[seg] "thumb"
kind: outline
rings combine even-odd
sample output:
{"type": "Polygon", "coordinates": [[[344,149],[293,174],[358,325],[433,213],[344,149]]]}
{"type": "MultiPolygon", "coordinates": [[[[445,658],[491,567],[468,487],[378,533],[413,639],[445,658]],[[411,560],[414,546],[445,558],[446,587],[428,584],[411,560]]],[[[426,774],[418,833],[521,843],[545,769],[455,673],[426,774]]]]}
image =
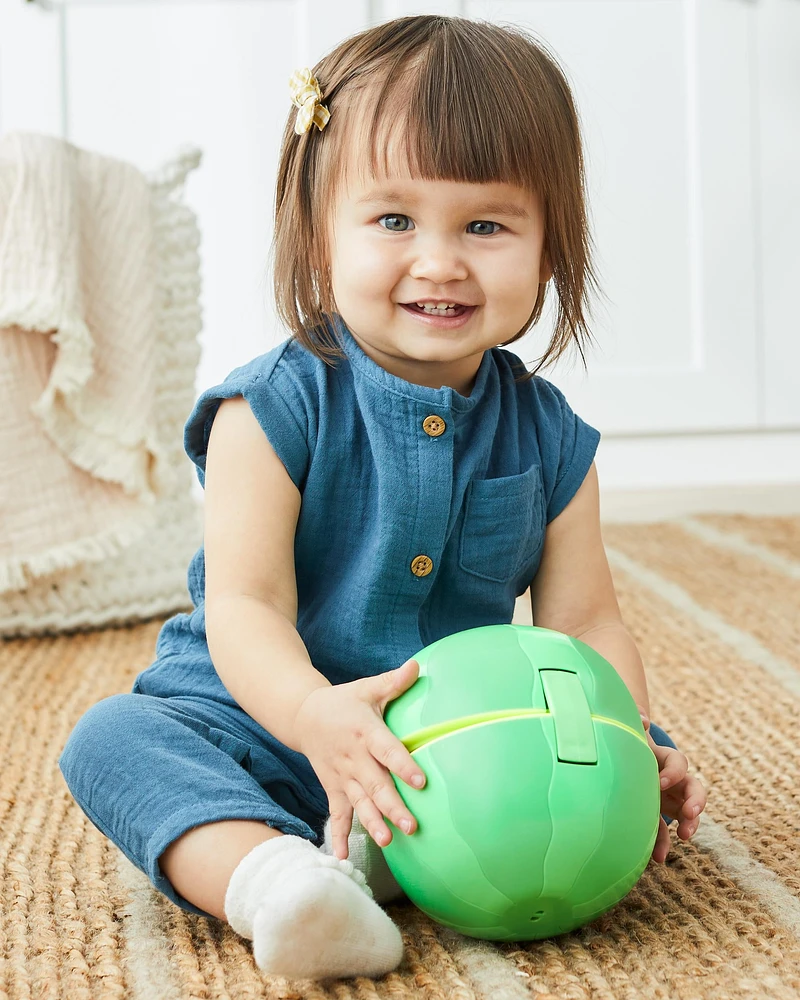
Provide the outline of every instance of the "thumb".
{"type": "Polygon", "coordinates": [[[380,695],[378,703],[382,712],[388,702],[398,697],[416,682],[419,672],[419,663],[413,658],[408,660],[399,667],[384,673],[380,676],[380,695]]]}

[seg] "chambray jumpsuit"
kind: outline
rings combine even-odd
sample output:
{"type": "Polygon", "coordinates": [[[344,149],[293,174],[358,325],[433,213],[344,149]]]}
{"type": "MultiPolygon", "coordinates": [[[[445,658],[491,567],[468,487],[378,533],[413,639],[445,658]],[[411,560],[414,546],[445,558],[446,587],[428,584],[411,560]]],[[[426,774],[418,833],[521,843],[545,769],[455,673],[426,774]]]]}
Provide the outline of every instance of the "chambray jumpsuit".
{"type": "MultiPolygon", "coordinates": [[[[338,315],[330,323],[347,356],[331,368],[292,339],[232,372],[225,381],[201,394],[185,427],[185,446],[203,484],[208,435],[220,401],[243,395],[302,496],[295,541],[299,631],[315,668],[337,684],[395,669],[429,643],[460,630],[511,621],[516,597],[528,587],[539,565],[546,525],[567,506],[590,468],[601,435],[572,412],[560,390],[541,377],[515,384],[523,368],[517,356],[500,348],[485,351],[471,395],[412,384],[385,371],[362,351],[338,315]]],[[[307,758],[278,741],[242,710],[220,681],[208,653],[204,614],[204,553],[201,547],[190,564],[187,581],[195,610],[169,618],[157,638],[155,662],[136,677],[132,692],[102,699],[79,719],[58,761],[73,796],[94,824],[173,902],[191,912],[209,916],[177,893],[159,867],[158,858],[170,843],[195,825],[231,818],[255,819],[319,845],[328,811],[327,797],[307,758]]],[[[655,743],[675,746],[663,729],[650,725],[655,743]]]]}

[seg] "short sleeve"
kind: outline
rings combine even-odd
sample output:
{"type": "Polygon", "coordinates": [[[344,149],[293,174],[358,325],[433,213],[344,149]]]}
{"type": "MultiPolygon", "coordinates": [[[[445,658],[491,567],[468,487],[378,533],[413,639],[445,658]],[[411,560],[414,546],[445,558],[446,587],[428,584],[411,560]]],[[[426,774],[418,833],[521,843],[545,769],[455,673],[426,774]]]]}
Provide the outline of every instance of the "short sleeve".
{"type": "Polygon", "coordinates": [[[593,462],[600,439],[600,432],[580,418],[571,408],[563,394],[555,385],[540,377],[536,377],[539,412],[539,444],[542,463],[542,474],[545,491],[547,523],[555,519],[569,503],[580,487],[593,462]]]}
{"type": "Polygon", "coordinates": [[[278,363],[283,353],[281,349],[277,349],[235,370],[220,384],[206,390],[200,395],[185,426],[184,445],[187,454],[196,466],[199,481],[204,487],[207,449],[212,424],[222,400],[240,396],[245,398],[258,422],[295,485],[302,491],[310,461],[308,408],[306,399],[296,383],[278,363]]]}

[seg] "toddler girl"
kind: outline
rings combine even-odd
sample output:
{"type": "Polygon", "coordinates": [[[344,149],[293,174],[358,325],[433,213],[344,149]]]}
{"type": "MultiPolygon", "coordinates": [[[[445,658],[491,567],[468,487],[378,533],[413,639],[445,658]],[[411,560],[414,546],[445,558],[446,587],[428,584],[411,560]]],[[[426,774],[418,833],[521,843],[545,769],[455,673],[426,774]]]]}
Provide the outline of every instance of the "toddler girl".
{"type": "Polygon", "coordinates": [[[380,905],[398,892],[378,849],[392,838],[384,818],[411,837],[416,827],[390,776],[421,787],[425,779],[414,758],[382,722],[385,705],[415,683],[418,649],[456,631],[511,621],[517,596],[531,586],[534,623],[578,637],[613,663],[639,705],[665,788],[654,860],[667,857],[671,815],[684,841],[695,832],[706,795],[667,733],[650,723],[647,687],[639,655],[620,615],[600,535],[595,453],[600,434],[573,413],[561,392],[500,346],[514,342],[539,319],[551,279],[557,300],[556,326],[541,363],[588,339],[584,302],[594,275],[590,261],[579,128],[568,84],[552,58],[520,29],[429,15],[399,18],[350,37],[313,68],[295,74],[277,181],[274,271],[278,307],[293,336],[202,393],[186,425],[185,445],[205,488],[205,542],[188,568],[193,612],[172,617],[159,633],[154,663],[136,678],[132,692],[104,699],[80,718],[59,760],[65,780],[85,813],[178,907],[224,920],[252,942],[256,963],[268,973],[311,978],[384,974],[402,958],[402,935],[380,905]]]}

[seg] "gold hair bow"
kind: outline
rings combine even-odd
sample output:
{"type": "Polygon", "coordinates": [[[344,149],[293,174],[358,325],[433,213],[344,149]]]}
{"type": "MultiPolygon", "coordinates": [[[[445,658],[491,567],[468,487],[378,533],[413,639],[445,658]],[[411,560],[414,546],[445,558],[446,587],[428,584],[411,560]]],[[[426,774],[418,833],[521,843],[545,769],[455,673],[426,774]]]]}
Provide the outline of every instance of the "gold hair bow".
{"type": "Polygon", "coordinates": [[[318,82],[312,75],[309,67],[294,71],[290,78],[289,84],[292,101],[298,109],[294,130],[299,135],[307,132],[313,123],[321,131],[326,125],[330,117],[328,109],[320,103],[322,95],[318,82]]]}

